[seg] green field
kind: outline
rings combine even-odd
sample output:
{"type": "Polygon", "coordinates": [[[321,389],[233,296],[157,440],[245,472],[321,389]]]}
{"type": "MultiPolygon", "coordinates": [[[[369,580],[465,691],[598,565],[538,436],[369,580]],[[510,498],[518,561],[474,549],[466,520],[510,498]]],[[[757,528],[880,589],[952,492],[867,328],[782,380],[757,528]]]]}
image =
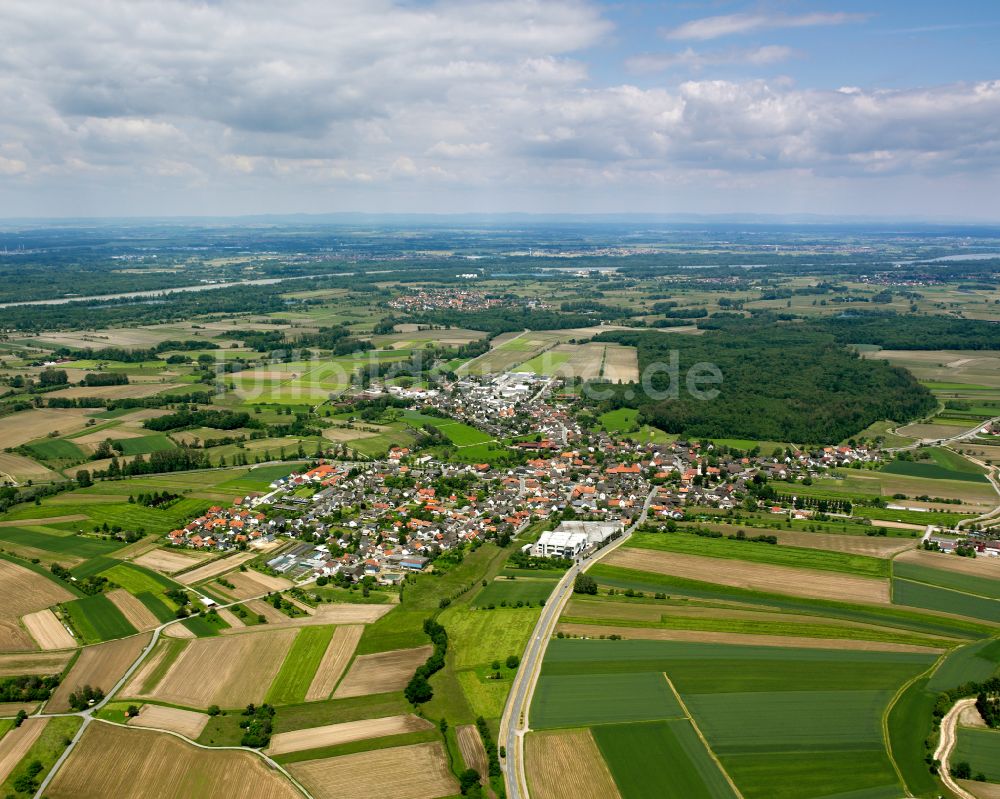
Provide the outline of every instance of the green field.
{"type": "Polygon", "coordinates": [[[970,764],[973,775],[980,773],[984,774],[989,781],[1000,782],[1000,731],[984,729],[959,728],[956,747],[950,761],[952,765],[959,762],[966,762],[970,764]]]}
{"type": "Polygon", "coordinates": [[[86,644],[97,643],[134,634],[136,630],[112,602],[104,594],[97,594],[68,602],[63,605],[73,627],[86,644]]]}
{"type": "Polygon", "coordinates": [[[518,601],[535,605],[546,600],[556,585],[557,580],[551,579],[514,578],[516,579],[501,579],[491,582],[478,593],[473,602],[474,606],[483,607],[491,605],[498,607],[504,602],[509,606],[516,605],[518,601]]]}
{"type": "Polygon", "coordinates": [[[586,674],[543,676],[539,679],[531,709],[531,724],[534,729],[566,728],[602,724],[681,718],[684,714],[662,673],[649,672],[614,674],[586,674]]]}
{"type": "Polygon", "coordinates": [[[607,412],[601,415],[598,419],[600,425],[610,433],[626,433],[636,430],[638,426],[637,424],[638,410],[626,408],[621,408],[616,410],[607,412]]]}
{"type": "Polygon", "coordinates": [[[114,442],[121,446],[123,456],[130,457],[137,455],[166,450],[175,448],[175,444],[164,434],[156,434],[131,438],[120,439],[114,442]]]}
{"type": "Polygon", "coordinates": [[[43,461],[65,460],[75,462],[85,460],[87,456],[81,449],[70,441],[58,438],[46,438],[24,445],[31,455],[43,461]]]}
{"type": "Polygon", "coordinates": [[[402,412],[402,419],[412,427],[419,428],[425,425],[430,425],[436,428],[455,446],[462,447],[486,443],[492,441],[493,437],[469,425],[447,418],[438,417],[407,410],[402,412]]]}
{"type": "Polygon", "coordinates": [[[928,684],[928,691],[944,691],[968,682],[982,682],[997,674],[1000,669],[1000,639],[989,639],[961,647],[951,652],[937,667],[928,684]]]}
{"type": "Polygon", "coordinates": [[[129,592],[137,595],[142,593],[161,594],[165,590],[180,587],[168,578],[146,569],[132,564],[119,563],[111,568],[99,573],[129,592]]]}
{"type": "Polygon", "coordinates": [[[593,736],[606,761],[623,799],[647,799],[651,797],[666,799],[722,799],[735,795],[719,768],[696,734],[688,719],[597,726],[593,730],[593,736]]]}
{"type": "Polygon", "coordinates": [[[896,460],[891,462],[882,468],[881,472],[934,480],[953,480],[980,483],[988,483],[986,477],[980,473],[953,470],[942,466],[936,463],[907,461],[896,460]]]}
{"type": "MultiPolygon", "coordinates": [[[[630,687],[648,697],[653,695],[655,680],[669,676],[711,748],[747,799],[805,799],[822,796],[896,797],[902,792],[883,743],[881,718],[896,690],[928,668],[935,661],[934,655],[637,640],[616,641],[557,639],[549,645],[531,714],[532,727],[598,725],[614,722],[614,714],[629,710],[630,687]]],[[[596,726],[592,729],[615,777],[626,788],[623,797],[673,795],[655,781],[672,778],[682,781],[713,774],[707,752],[692,745],[683,748],[689,758],[701,758],[701,772],[688,761],[677,767],[676,747],[669,740],[656,742],[663,733],[650,725],[628,724],[623,728],[596,726]],[[627,776],[628,753],[642,748],[642,742],[631,737],[642,732],[665,753],[659,758],[645,758],[646,768],[627,776]]],[[[635,707],[635,712],[668,720],[672,709],[658,704],[635,707]]],[[[670,724],[675,735],[686,721],[670,724]]],[[[690,796],[702,795],[697,787],[687,787],[690,796]]]]}
{"type": "Polygon", "coordinates": [[[334,632],[334,626],[312,626],[302,628],[299,632],[268,692],[266,701],[274,705],[283,705],[303,702],[310,685],[334,632]]]}
{"type": "Polygon", "coordinates": [[[822,550],[735,540],[727,538],[710,538],[681,532],[665,533],[636,533],[628,543],[628,547],[732,559],[809,569],[842,572],[873,577],[886,577],[889,573],[889,562],[884,559],[822,550]]]}
{"type": "Polygon", "coordinates": [[[0,540],[19,545],[32,547],[57,554],[75,555],[88,558],[112,552],[125,545],[121,541],[107,541],[95,536],[76,535],[38,525],[32,525],[27,521],[25,527],[0,527],[0,540]]]}
{"type": "MultiPolygon", "coordinates": [[[[945,569],[938,569],[920,564],[896,561],[893,565],[893,573],[896,577],[989,598],[1000,600],[1000,580],[994,580],[987,577],[982,577],[960,573],[945,569]]],[[[941,555],[946,558],[955,556],[941,555]]]]}
{"type": "Polygon", "coordinates": [[[893,604],[904,605],[955,614],[1000,625],[1000,601],[981,597],[898,578],[892,580],[893,590],[893,604]]]}
{"type": "Polygon", "coordinates": [[[969,639],[988,637],[995,632],[994,628],[977,621],[943,617],[908,608],[857,604],[826,600],[792,597],[775,593],[718,585],[712,583],[609,566],[598,563],[590,569],[590,574],[596,578],[600,585],[649,592],[664,592],[672,596],[711,601],[741,602],[771,610],[776,609],[897,628],[923,634],[969,639]]]}

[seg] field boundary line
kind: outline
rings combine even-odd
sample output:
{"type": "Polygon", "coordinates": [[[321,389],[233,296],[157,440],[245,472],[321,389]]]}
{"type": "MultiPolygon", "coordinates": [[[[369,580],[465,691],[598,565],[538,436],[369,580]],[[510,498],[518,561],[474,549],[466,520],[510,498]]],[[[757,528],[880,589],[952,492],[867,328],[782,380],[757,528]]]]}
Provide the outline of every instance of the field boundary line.
{"type": "Polygon", "coordinates": [[[931,677],[935,673],[947,656],[957,651],[958,647],[944,652],[924,671],[916,675],[902,685],[897,690],[883,711],[881,719],[881,726],[884,746],[894,770],[908,797],[912,797],[913,793],[909,788],[895,759],[890,736],[888,719],[891,712],[902,695],[917,681],[926,677],[931,677]]]}
{"type": "Polygon", "coordinates": [[[679,693],[670,679],[666,672],[662,672],[665,681],[677,700],[687,719],[691,724],[699,739],[702,743],[712,760],[717,766],[738,799],[744,799],[743,795],[717,756],[699,727],[679,693]]]}

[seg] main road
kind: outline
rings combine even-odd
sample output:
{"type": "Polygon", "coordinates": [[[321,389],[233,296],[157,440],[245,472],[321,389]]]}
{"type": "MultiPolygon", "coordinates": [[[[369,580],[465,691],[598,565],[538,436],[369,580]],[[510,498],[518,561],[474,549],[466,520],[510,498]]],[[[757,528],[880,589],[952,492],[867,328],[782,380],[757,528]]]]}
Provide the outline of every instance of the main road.
{"type": "Polygon", "coordinates": [[[514,680],[500,725],[499,739],[506,752],[502,759],[507,795],[511,799],[529,799],[524,762],[524,734],[529,731],[528,718],[531,701],[547,646],[557,621],[571,595],[576,576],[625,542],[636,528],[645,522],[649,509],[656,492],[654,488],[647,497],[637,520],[615,541],[576,563],[567,571],[545,603],[514,680]]]}

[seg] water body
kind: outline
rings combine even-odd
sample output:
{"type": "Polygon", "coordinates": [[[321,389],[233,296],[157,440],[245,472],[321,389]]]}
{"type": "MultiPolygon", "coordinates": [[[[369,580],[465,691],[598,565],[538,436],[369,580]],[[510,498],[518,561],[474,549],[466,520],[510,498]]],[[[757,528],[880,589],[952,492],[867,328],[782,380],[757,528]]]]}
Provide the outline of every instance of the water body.
{"type": "MultiPolygon", "coordinates": [[[[354,272],[335,273],[291,276],[287,277],[252,279],[237,281],[213,283],[205,283],[188,286],[112,294],[77,296],[40,300],[0,303],[0,309],[27,306],[61,305],[76,302],[107,301],[126,298],[161,297],[174,293],[189,292],[196,292],[240,286],[260,286],[277,284],[288,281],[312,279],[322,277],[341,277],[352,276],[354,272]]],[[[387,272],[392,270],[382,270],[387,272]]]]}

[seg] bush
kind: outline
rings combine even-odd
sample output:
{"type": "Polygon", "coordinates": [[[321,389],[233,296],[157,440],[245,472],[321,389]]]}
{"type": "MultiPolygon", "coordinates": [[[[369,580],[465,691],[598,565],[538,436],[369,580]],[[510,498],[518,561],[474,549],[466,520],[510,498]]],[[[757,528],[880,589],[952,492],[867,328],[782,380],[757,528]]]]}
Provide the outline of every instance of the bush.
{"type": "Polygon", "coordinates": [[[593,577],[584,573],[579,573],[574,580],[574,593],[593,595],[597,595],[597,584],[593,577]]]}

